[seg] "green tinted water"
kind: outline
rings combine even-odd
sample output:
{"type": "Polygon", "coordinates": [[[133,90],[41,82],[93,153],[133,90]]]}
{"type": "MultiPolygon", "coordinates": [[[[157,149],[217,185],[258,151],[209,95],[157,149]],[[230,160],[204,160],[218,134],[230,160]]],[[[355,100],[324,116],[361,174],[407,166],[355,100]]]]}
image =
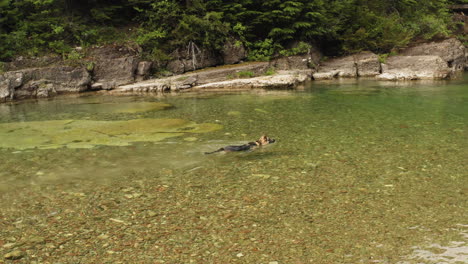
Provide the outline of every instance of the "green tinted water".
{"type": "Polygon", "coordinates": [[[2,244],[30,241],[30,236],[40,236],[48,243],[18,248],[25,252],[24,261],[108,263],[165,263],[358,263],[466,263],[468,229],[467,168],[468,83],[466,79],[447,82],[381,83],[372,81],[316,82],[301,91],[248,92],[231,94],[185,95],[158,97],[108,97],[90,96],[0,105],[0,190],[1,194],[0,252],[7,253],[10,247],[1,248],[2,244]],[[275,144],[253,152],[207,155],[202,154],[226,145],[239,144],[254,140],[264,133],[277,140],[275,144]]]}

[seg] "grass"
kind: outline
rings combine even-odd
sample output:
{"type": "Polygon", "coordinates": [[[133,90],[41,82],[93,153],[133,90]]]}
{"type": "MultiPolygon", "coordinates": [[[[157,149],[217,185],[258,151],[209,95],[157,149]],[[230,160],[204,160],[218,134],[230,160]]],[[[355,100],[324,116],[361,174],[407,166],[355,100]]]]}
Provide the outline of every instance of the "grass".
{"type": "Polygon", "coordinates": [[[265,75],[270,76],[275,74],[276,72],[275,68],[271,67],[270,68],[269,67],[265,73],[265,75]]]}
{"type": "Polygon", "coordinates": [[[252,71],[241,71],[237,73],[237,76],[240,78],[251,78],[255,76],[255,73],[252,71]]]}

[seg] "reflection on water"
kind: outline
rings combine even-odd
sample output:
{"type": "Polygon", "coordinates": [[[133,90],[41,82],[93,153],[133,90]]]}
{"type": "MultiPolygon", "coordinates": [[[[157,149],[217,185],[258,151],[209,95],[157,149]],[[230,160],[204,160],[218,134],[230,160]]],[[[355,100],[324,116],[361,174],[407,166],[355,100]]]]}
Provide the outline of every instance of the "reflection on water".
{"type": "MultiPolygon", "coordinates": [[[[468,224],[466,159],[467,155],[468,87],[466,79],[446,82],[377,82],[369,80],[334,82],[315,82],[303,91],[253,91],[229,94],[216,93],[199,96],[191,94],[162,97],[111,97],[89,96],[0,105],[0,128],[15,124],[16,128],[4,131],[0,152],[0,214],[6,224],[0,233],[0,245],[21,241],[31,233],[44,237],[51,243],[65,243],[60,234],[62,229],[81,228],[59,253],[51,255],[48,246],[38,246],[25,259],[29,261],[94,262],[134,261],[141,263],[151,263],[158,259],[170,263],[231,263],[238,260],[248,263],[457,263],[466,253],[467,238],[460,226],[468,224]],[[63,144],[54,149],[24,148],[15,147],[14,136],[25,136],[15,144],[29,144],[40,132],[41,142],[53,142],[56,136],[50,123],[80,120],[95,124],[118,124],[114,131],[106,126],[106,142],[97,140],[89,149],[72,149],[63,144]],[[202,154],[227,145],[243,144],[265,133],[278,141],[271,146],[253,152],[209,155],[202,154]],[[113,144],[123,137],[133,137],[145,131],[150,134],[157,125],[154,120],[183,120],[182,124],[163,132],[172,136],[150,140],[131,140],[125,144],[113,144]],[[105,257],[91,254],[78,241],[94,245],[105,257]],[[213,124],[217,128],[195,133],[196,124],[213,124]],[[123,239],[99,243],[101,234],[119,236],[123,239]],[[77,224],[76,211],[89,217],[87,223],[77,224]],[[126,225],[126,231],[112,227],[120,221],[126,225]],[[118,254],[129,247],[125,241],[133,241],[128,254],[118,254]],[[51,218],[41,217],[53,213],[57,223],[50,225],[51,218]],[[10,237],[12,241],[3,241],[1,237],[10,237]],[[151,262],[144,257],[154,256],[151,262]],[[28,220],[36,225],[25,225],[28,220]]],[[[72,133],[66,142],[78,143],[84,137],[94,142],[88,132],[98,133],[94,126],[82,126],[83,133],[72,133]]],[[[0,253],[8,253],[5,246],[0,253]]]]}
{"type": "MultiPolygon", "coordinates": [[[[431,244],[423,248],[419,247],[414,247],[414,251],[409,259],[411,259],[420,263],[436,263],[440,264],[459,263],[466,263],[468,259],[468,225],[464,225],[460,224],[459,229],[463,228],[461,232],[461,241],[452,241],[448,243],[444,246],[439,244],[431,244]]],[[[405,264],[410,262],[403,261],[398,264],[405,264]]]]}

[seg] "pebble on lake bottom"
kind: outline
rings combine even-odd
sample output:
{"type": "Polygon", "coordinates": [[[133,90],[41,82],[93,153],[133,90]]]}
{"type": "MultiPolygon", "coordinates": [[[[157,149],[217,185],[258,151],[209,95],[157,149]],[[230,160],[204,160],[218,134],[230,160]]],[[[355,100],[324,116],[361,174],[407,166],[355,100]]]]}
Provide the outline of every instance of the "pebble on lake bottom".
{"type": "Polygon", "coordinates": [[[16,260],[20,259],[24,257],[24,252],[23,252],[19,250],[15,250],[15,251],[10,252],[4,255],[4,258],[10,260],[16,260]]]}

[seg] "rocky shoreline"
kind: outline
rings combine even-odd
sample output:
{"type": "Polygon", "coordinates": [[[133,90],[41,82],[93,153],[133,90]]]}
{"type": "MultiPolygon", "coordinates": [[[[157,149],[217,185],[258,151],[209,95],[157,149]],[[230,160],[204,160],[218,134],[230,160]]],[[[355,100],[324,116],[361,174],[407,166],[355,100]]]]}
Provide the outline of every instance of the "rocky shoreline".
{"type": "Polygon", "coordinates": [[[142,60],[138,55],[138,51],[129,47],[111,46],[91,48],[86,56],[76,61],[64,60],[58,57],[49,57],[26,59],[21,57],[10,63],[5,64],[4,73],[0,75],[0,103],[30,98],[44,98],[66,93],[77,93],[101,90],[107,94],[124,93],[151,93],[193,90],[197,91],[214,90],[292,88],[303,82],[315,80],[331,80],[339,78],[350,78],[369,77],[387,81],[414,80],[432,80],[453,78],[468,68],[467,49],[459,40],[453,38],[440,41],[417,44],[400,51],[394,56],[380,56],[371,52],[363,52],[343,57],[327,59],[316,49],[310,50],[308,54],[277,58],[269,62],[259,62],[241,63],[246,55],[245,48],[230,45],[226,46],[220,57],[204,51],[193,57],[179,53],[174,55],[175,59],[163,65],[157,65],[157,62],[142,60]],[[162,74],[168,76],[148,80],[151,72],[156,68],[171,70],[162,74]],[[223,66],[211,67],[222,64],[223,66]]]}

